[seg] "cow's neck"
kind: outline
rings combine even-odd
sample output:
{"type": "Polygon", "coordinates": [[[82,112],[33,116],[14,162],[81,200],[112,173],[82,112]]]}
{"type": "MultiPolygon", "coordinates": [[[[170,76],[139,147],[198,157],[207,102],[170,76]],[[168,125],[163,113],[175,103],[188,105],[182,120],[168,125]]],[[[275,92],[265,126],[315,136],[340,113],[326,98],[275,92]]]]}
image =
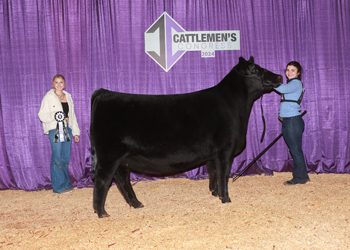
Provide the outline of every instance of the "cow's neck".
{"type": "Polygon", "coordinates": [[[250,115],[254,102],[262,96],[261,90],[255,90],[249,89],[245,81],[244,76],[234,76],[237,80],[233,85],[232,83],[231,76],[227,75],[220,84],[225,89],[223,90],[227,93],[227,97],[230,103],[231,102],[233,106],[238,104],[241,108],[237,109],[243,111],[239,114],[243,122],[247,124],[250,116],[250,115]]]}

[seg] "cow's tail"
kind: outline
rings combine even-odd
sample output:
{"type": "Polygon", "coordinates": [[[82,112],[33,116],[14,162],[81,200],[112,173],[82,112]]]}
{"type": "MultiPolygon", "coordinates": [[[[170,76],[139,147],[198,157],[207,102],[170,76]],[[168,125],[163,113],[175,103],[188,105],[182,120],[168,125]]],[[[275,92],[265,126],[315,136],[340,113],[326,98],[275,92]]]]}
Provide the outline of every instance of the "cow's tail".
{"type": "Polygon", "coordinates": [[[96,173],[96,171],[98,160],[97,158],[95,145],[93,137],[94,131],[93,122],[94,124],[94,116],[96,109],[96,107],[100,99],[99,92],[103,90],[99,89],[101,90],[96,90],[93,94],[91,98],[91,114],[90,129],[90,133],[91,153],[91,176],[92,180],[94,180],[96,173]]]}
{"type": "Polygon", "coordinates": [[[97,157],[95,147],[93,141],[92,139],[91,141],[91,136],[90,134],[91,148],[91,177],[93,181],[95,179],[96,171],[97,161],[97,157]]]}

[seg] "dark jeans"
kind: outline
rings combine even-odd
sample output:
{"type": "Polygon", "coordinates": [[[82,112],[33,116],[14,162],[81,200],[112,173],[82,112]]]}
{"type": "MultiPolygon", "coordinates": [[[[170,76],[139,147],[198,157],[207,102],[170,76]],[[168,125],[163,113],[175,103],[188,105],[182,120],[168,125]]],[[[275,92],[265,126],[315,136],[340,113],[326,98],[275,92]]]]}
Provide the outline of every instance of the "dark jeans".
{"type": "Polygon", "coordinates": [[[71,182],[68,175],[68,165],[70,160],[71,144],[73,139],[72,135],[72,131],[67,124],[67,129],[71,140],[68,143],[67,141],[61,142],[59,140],[56,144],[54,141],[55,129],[49,131],[49,135],[52,153],[51,158],[51,180],[54,193],[61,193],[64,191],[72,189],[71,182]]]}
{"type": "Polygon", "coordinates": [[[301,182],[301,183],[305,182],[309,180],[309,175],[308,177],[302,146],[302,136],[304,129],[305,125],[303,120],[301,116],[297,116],[288,118],[284,118],[282,122],[282,131],[283,137],[286,143],[293,158],[294,163],[293,170],[293,177],[292,181],[297,182],[301,182]]]}

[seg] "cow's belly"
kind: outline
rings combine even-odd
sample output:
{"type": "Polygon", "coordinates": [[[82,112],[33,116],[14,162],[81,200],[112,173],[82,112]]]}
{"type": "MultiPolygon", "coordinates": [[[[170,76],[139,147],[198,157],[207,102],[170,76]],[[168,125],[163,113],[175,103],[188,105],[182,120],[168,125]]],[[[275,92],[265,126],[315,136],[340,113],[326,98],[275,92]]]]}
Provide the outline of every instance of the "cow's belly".
{"type": "Polygon", "coordinates": [[[191,159],[182,159],[174,157],[170,158],[147,158],[143,156],[138,155],[136,156],[130,156],[125,159],[121,165],[121,166],[126,168],[134,172],[143,173],[153,175],[171,175],[179,173],[193,169],[204,165],[206,161],[202,159],[201,160],[191,159]]]}

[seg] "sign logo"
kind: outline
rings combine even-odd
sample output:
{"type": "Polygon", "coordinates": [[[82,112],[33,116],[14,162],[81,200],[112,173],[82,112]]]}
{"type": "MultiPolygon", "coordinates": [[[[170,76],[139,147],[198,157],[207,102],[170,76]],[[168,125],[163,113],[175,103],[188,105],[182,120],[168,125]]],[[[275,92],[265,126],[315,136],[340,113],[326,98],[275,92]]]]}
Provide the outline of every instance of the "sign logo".
{"type": "Polygon", "coordinates": [[[165,11],[150,27],[145,33],[145,52],[161,67],[167,72],[168,72],[173,65],[184,55],[186,51],[201,51],[201,57],[215,57],[215,51],[220,50],[240,50],[240,34],[238,30],[228,31],[187,31],[184,29],[173,19],[165,11]]]}

